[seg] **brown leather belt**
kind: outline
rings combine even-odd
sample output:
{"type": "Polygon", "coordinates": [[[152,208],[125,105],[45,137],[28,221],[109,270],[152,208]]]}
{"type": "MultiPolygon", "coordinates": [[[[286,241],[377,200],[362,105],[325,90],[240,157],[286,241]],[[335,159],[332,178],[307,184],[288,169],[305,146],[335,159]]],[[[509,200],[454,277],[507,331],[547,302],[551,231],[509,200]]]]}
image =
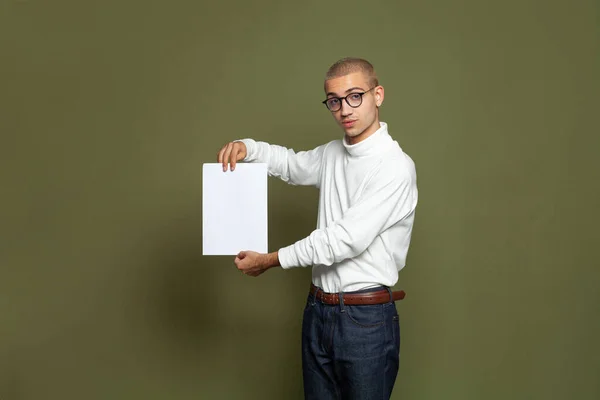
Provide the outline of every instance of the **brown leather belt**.
{"type": "MultiPolygon", "coordinates": [[[[343,293],[343,300],[345,305],[367,305],[382,304],[390,302],[390,294],[388,290],[384,289],[371,292],[359,293],[343,293]]],[[[340,304],[339,293],[326,293],[319,289],[317,294],[316,299],[326,304],[335,305],[340,304]]],[[[392,291],[392,300],[396,301],[404,299],[405,295],[405,291],[401,290],[399,291],[392,291]]],[[[317,290],[317,287],[311,284],[310,292],[313,296],[317,290]]]]}

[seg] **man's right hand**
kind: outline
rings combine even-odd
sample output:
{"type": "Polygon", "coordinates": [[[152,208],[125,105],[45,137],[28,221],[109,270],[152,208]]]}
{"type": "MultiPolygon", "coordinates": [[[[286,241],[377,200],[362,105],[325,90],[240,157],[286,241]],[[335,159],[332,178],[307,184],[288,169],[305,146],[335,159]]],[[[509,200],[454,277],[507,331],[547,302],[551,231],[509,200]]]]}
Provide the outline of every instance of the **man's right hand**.
{"type": "Polygon", "coordinates": [[[223,172],[227,171],[228,164],[232,165],[231,166],[231,171],[234,171],[237,161],[243,160],[247,154],[247,150],[245,144],[242,142],[231,142],[227,144],[219,151],[217,156],[218,162],[223,164],[223,172]]]}

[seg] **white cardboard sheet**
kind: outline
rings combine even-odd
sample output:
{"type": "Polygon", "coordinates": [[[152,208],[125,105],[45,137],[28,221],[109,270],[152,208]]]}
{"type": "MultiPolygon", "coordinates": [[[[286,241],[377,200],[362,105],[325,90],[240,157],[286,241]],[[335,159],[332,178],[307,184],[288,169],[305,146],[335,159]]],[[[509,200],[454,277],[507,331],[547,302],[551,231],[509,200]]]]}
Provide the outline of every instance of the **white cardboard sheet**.
{"type": "Polygon", "coordinates": [[[203,224],[203,255],[237,255],[240,251],[249,250],[264,253],[268,253],[267,210],[267,165],[263,163],[238,163],[234,172],[229,169],[223,172],[221,163],[204,163],[203,168],[203,202],[202,206],[203,224]]]}

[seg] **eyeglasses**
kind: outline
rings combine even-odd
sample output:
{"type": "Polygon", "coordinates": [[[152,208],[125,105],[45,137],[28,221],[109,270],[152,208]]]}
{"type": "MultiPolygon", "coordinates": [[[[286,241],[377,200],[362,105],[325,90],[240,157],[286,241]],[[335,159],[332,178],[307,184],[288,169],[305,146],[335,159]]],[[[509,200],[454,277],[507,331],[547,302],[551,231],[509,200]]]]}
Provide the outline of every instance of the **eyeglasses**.
{"type": "Polygon", "coordinates": [[[351,93],[344,97],[331,97],[322,102],[330,111],[334,112],[340,110],[342,105],[342,100],[345,100],[348,105],[353,108],[359,107],[362,103],[363,95],[370,91],[376,87],[374,87],[364,92],[351,93]]]}

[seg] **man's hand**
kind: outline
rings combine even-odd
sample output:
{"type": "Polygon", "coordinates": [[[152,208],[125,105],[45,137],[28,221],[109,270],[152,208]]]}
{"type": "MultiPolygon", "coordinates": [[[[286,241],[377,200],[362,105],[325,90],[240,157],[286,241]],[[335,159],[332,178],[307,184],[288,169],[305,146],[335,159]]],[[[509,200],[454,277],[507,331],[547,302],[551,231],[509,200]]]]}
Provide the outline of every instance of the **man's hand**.
{"type": "Polygon", "coordinates": [[[270,268],[280,265],[277,252],[266,254],[262,254],[251,251],[241,251],[235,259],[235,264],[240,271],[247,275],[255,277],[260,275],[270,268]]]}
{"type": "Polygon", "coordinates": [[[243,160],[247,154],[247,150],[245,144],[242,142],[231,142],[227,144],[218,152],[217,157],[218,162],[223,164],[223,172],[227,171],[227,167],[228,163],[231,164],[231,171],[234,171],[235,167],[237,161],[243,160]]]}

